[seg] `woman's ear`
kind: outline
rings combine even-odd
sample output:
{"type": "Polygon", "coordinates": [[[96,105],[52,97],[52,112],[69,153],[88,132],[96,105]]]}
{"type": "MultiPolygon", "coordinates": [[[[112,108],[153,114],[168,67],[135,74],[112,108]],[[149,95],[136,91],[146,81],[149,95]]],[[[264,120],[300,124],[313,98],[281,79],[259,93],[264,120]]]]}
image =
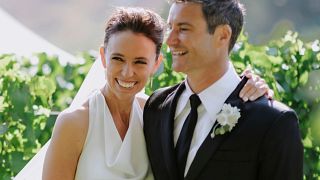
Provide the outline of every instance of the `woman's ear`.
{"type": "Polygon", "coordinates": [[[105,47],[103,46],[101,46],[99,50],[100,52],[101,61],[104,68],[106,68],[106,64],[105,51],[105,47]]]}
{"type": "Polygon", "coordinates": [[[153,74],[157,71],[159,67],[162,62],[163,58],[163,55],[160,53],[157,60],[156,61],[156,62],[153,68],[152,74],[153,74]]]}

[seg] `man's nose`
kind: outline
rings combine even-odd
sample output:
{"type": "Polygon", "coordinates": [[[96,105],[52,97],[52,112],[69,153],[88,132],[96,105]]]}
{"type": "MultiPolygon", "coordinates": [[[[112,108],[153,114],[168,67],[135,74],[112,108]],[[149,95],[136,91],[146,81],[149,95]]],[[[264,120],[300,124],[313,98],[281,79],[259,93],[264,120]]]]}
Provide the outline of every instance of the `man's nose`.
{"type": "Polygon", "coordinates": [[[166,33],[166,43],[168,46],[172,46],[177,45],[179,41],[178,36],[178,32],[177,34],[176,30],[170,29],[172,30],[168,30],[166,33]]]}

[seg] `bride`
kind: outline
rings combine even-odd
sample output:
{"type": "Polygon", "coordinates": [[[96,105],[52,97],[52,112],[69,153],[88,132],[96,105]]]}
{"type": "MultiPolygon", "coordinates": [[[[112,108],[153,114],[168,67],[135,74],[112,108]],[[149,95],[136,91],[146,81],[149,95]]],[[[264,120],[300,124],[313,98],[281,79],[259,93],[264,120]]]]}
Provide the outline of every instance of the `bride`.
{"type": "MultiPolygon", "coordinates": [[[[104,45],[100,49],[101,61],[104,69],[106,82],[103,87],[93,92],[87,100],[79,107],[67,109],[60,114],[57,119],[50,144],[45,146],[27,166],[19,174],[15,179],[41,179],[41,174],[43,179],[114,179],[153,179],[148,160],[142,127],[142,117],[143,107],[146,99],[136,95],[145,87],[149,77],[153,75],[161,62],[160,50],[163,39],[164,24],[162,19],[154,12],[140,8],[123,8],[117,10],[106,23],[104,45]],[[45,154],[44,165],[42,160],[45,154]]],[[[244,90],[247,98],[252,95],[259,96],[265,94],[266,88],[257,89],[254,85],[263,83],[258,80],[254,81],[252,77],[244,90]]],[[[89,76],[97,77],[99,73],[97,63],[95,63],[94,68],[90,71],[89,76]]],[[[93,82],[85,82],[82,87],[87,88],[99,81],[93,78],[93,82]]],[[[74,101],[78,102],[83,97],[80,93],[74,101]]]]}

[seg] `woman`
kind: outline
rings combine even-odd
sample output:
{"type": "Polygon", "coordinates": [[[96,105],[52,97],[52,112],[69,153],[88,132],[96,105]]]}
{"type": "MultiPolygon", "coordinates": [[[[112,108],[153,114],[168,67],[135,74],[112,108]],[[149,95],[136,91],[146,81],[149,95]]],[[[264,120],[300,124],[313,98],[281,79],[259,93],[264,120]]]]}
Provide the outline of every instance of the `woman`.
{"type": "MultiPolygon", "coordinates": [[[[153,179],[149,166],[145,145],[142,127],[142,111],[145,100],[135,96],[145,85],[149,77],[153,75],[161,62],[161,57],[159,57],[161,45],[163,41],[163,21],[158,15],[150,11],[138,8],[129,8],[127,9],[120,9],[115,13],[111,17],[107,23],[105,33],[104,46],[100,48],[100,53],[103,66],[105,70],[106,84],[102,89],[95,91],[81,107],[72,111],[65,111],[60,114],[56,122],[53,133],[51,143],[47,151],[44,166],[43,179],[153,179]]],[[[248,85],[242,92],[243,97],[257,96],[261,96],[265,90],[264,86],[258,90],[253,86],[248,85]]],[[[259,80],[255,85],[260,84],[259,80]]]]}

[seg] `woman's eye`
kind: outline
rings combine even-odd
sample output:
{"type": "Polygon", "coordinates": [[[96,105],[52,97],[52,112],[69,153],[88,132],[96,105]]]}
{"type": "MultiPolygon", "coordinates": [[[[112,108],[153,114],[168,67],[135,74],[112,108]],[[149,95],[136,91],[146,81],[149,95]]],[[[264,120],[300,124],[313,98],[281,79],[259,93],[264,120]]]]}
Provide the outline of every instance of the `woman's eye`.
{"type": "Polygon", "coordinates": [[[110,59],[118,61],[123,61],[123,59],[119,57],[113,57],[110,59]]]}

